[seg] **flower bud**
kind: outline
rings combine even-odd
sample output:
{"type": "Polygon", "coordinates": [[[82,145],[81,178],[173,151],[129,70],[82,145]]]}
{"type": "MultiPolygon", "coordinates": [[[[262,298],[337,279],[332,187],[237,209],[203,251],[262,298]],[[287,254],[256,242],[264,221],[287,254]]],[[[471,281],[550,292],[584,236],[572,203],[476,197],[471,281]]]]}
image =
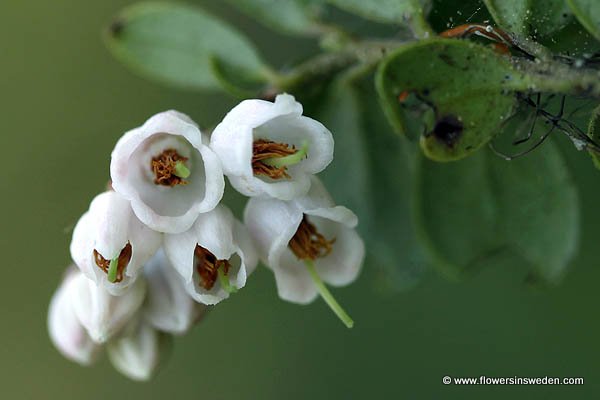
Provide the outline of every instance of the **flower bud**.
{"type": "Polygon", "coordinates": [[[114,367],[121,373],[131,379],[139,381],[146,381],[151,378],[158,365],[160,357],[160,334],[148,324],[140,320],[134,320],[127,328],[123,335],[109,342],[107,346],[107,352],[110,360],[114,367]]]}
{"type": "Polygon", "coordinates": [[[146,282],[142,279],[137,280],[126,292],[119,296],[112,296],[103,286],[99,286],[94,282],[83,275],[78,275],[75,279],[74,287],[71,293],[71,300],[75,314],[88,333],[92,340],[98,343],[104,343],[120,332],[123,327],[133,318],[139,310],[144,300],[146,291],[146,282]]]}
{"type": "Polygon", "coordinates": [[[63,281],[53,296],[50,305],[48,313],[48,329],[50,337],[54,345],[66,358],[83,365],[91,365],[95,360],[100,348],[97,344],[92,341],[83,325],[79,321],[75,313],[73,306],[75,298],[74,294],[77,284],[77,277],[82,275],[74,268],[68,272],[63,281]]]}

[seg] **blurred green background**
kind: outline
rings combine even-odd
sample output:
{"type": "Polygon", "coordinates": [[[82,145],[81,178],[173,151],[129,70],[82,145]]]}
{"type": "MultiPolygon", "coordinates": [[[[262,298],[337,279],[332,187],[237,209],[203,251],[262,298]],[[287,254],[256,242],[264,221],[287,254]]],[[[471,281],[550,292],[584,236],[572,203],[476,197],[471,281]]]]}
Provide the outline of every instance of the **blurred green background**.
{"type": "MultiPolygon", "coordinates": [[[[419,286],[403,294],[380,290],[376,272],[367,265],[357,283],[334,292],[357,322],[354,330],[346,330],[320,300],[306,308],[278,301],[271,272],[260,269],[242,292],[219,306],[190,335],[176,339],[172,356],[151,383],[133,383],[115,372],[104,357],[98,365],[85,369],[62,358],[49,341],[46,329],[46,307],[69,259],[70,228],[107,181],[110,150],[121,133],[142,123],[149,115],[172,107],[189,114],[204,127],[213,126],[236,101],[221,94],[186,92],[166,89],[137,77],[113,60],[101,42],[101,31],[128,1],[110,0],[91,2],[57,0],[53,2],[4,0],[0,6],[0,110],[3,147],[1,212],[2,230],[1,255],[7,275],[0,283],[1,316],[0,397],[4,399],[156,399],[171,398],[244,399],[341,399],[384,398],[455,399],[473,398],[504,399],[508,396],[533,399],[591,398],[600,390],[598,293],[597,236],[600,214],[597,204],[599,175],[587,157],[568,145],[562,146],[579,185],[583,227],[581,250],[562,286],[548,290],[532,290],[522,283],[524,272],[509,262],[498,262],[464,283],[451,283],[430,272],[419,286]],[[442,376],[584,376],[585,386],[444,386],[442,376]]],[[[215,1],[196,1],[250,33],[267,60],[279,66],[307,55],[315,44],[273,34],[215,1]]]]}

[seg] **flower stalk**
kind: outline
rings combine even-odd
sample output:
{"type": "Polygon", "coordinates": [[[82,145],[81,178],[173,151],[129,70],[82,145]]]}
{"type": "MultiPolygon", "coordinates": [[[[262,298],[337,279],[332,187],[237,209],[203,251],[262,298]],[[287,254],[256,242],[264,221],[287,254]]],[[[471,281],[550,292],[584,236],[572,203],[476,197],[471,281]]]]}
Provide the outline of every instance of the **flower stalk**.
{"type": "Polygon", "coordinates": [[[328,289],[318,274],[312,260],[305,260],[305,264],[310,275],[317,289],[319,294],[323,299],[329,307],[342,322],[346,327],[350,329],[354,326],[354,321],[347,313],[337,301],[332,294],[328,289]]]}

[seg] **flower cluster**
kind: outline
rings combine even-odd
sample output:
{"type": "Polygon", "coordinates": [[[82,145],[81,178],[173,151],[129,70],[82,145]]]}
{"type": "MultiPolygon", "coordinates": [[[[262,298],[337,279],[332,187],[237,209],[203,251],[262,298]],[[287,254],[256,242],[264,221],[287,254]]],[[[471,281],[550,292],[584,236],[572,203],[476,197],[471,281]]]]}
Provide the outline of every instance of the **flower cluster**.
{"type": "Polygon", "coordinates": [[[347,285],[357,277],[364,257],[364,244],[355,231],[357,217],[347,208],[335,204],[315,174],[326,168],[333,158],[333,139],[330,131],[317,121],[302,115],[302,106],[291,95],[281,94],[274,101],[246,100],[231,110],[208,138],[188,116],[175,111],[168,111],[153,116],[141,126],[124,134],[112,152],[110,169],[111,181],[110,189],[94,198],[74,229],[70,250],[74,266],[69,268],[50,304],[48,326],[52,341],[67,358],[84,365],[91,364],[104,346],[114,367],[132,379],[148,380],[158,363],[161,348],[173,336],[187,333],[210,306],[217,304],[242,288],[260,260],[273,271],[281,299],[301,304],[310,303],[319,294],[349,328],[353,323],[328,290],[324,282],[337,286],[347,285]],[[221,201],[225,186],[224,174],[236,190],[249,197],[242,224],[221,201]]]}

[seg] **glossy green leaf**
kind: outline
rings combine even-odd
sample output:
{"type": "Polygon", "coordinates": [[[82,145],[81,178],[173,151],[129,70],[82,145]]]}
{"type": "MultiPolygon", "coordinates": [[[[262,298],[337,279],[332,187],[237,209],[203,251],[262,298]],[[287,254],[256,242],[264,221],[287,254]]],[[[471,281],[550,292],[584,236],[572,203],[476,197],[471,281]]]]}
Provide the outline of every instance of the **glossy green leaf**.
{"type": "Polygon", "coordinates": [[[356,14],[364,18],[384,23],[389,23],[398,24],[405,23],[415,15],[421,15],[426,13],[430,6],[430,0],[371,0],[367,1],[361,0],[326,0],[330,3],[348,12],[356,14]]]}
{"type": "Polygon", "coordinates": [[[600,40],[600,3],[596,0],[566,0],[566,2],[579,21],[596,39],[600,40]]]}
{"type": "Polygon", "coordinates": [[[320,175],[338,203],[349,207],[359,215],[358,230],[366,242],[367,250],[367,268],[373,268],[382,273],[377,285],[397,291],[407,289],[418,283],[427,267],[427,261],[417,241],[413,223],[410,198],[414,158],[408,155],[412,152],[405,145],[409,144],[391,132],[377,103],[372,101],[375,94],[371,87],[353,86],[348,82],[340,79],[331,85],[327,93],[317,104],[318,118],[332,131],[335,141],[335,158],[331,165],[320,175]]]}
{"type": "Polygon", "coordinates": [[[251,17],[257,20],[269,28],[283,32],[298,35],[313,35],[319,32],[316,20],[320,10],[320,5],[321,1],[313,0],[226,0],[251,17]]]}
{"type": "Polygon", "coordinates": [[[579,209],[576,189],[561,154],[553,142],[548,141],[542,147],[526,156],[510,162],[505,161],[489,151],[483,151],[465,160],[450,164],[440,164],[422,158],[419,169],[415,194],[418,207],[417,212],[421,234],[442,270],[451,276],[460,277],[480,267],[486,258],[500,252],[509,251],[519,255],[531,267],[533,276],[554,283],[560,279],[576,252],[579,236],[579,209]]]}
{"type": "Polygon", "coordinates": [[[438,39],[433,39],[404,46],[389,56],[380,66],[376,79],[376,83],[381,104],[393,128],[411,138],[421,137],[421,146],[428,157],[440,161],[456,160],[465,157],[485,144],[497,133],[499,126],[512,112],[516,101],[510,90],[514,87],[526,87],[527,81],[523,73],[513,68],[508,58],[498,54],[491,49],[466,41],[438,39]],[[413,124],[423,116],[411,114],[412,105],[407,101],[402,101],[402,95],[408,93],[417,98],[420,105],[427,105],[427,111],[434,114],[432,124],[413,124]]]}
{"type": "Polygon", "coordinates": [[[564,0],[483,0],[489,11],[498,25],[510,32],[526,35],[539,36],[544,36],[548,34],[561,29],[569,23],[572,18],[572,15],[564,0]]]}
{"type": "Polygon", "coordinates": [[[214,89],[221,88],[220,77],[215,75],[214,60],[218,59],[221,66],[226,66],[229,70],[234,69],[243,76],[245,81],[266,82],[268,69],[259,57],[253,45],[240,33],[222,21],[198,8],[175,3],[149,3],[140,3],[125,9],[115,20],[106,35],[108,46],[117,59],[141,74],[171,85],[188,88],[203,89],[214,89]]]}

